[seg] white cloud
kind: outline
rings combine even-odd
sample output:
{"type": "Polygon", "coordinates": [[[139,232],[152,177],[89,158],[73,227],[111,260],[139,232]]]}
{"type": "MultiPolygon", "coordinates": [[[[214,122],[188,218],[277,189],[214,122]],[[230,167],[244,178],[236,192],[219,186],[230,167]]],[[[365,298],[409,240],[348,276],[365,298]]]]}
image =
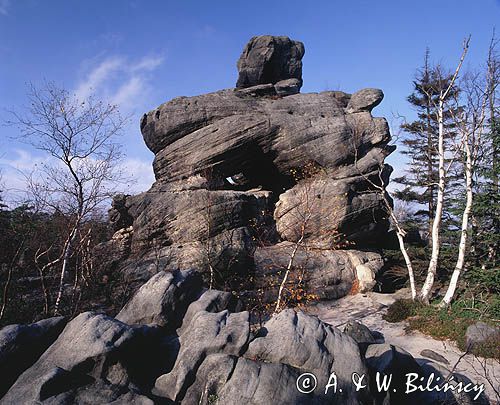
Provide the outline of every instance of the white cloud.
{"type": "Polygon", "coordinates": [[[80,83],[75,92],[77,98],[81,100],[86,98],[94,92],[97,92],[100,87],[108,80],[112,73],[116,72],[118,70],[123,69],[124,61],[121,57],[111,57],[102,62],[89,73],[84,81],[80,83]]]}
{"type": "Polygon", "coordinates": [[[152,184],[155,180],[152,168],[151,162],[139,159],[133,158],[128,158],[121,163],[120,168],[123,172],[132,177],[133,181],[129,187],[126,191],[131,194],[138,193],[148,190],[152,184]]]}
{"type": "Polygon", "coordinates": [[[0,158],[1,185],[3,197],[9,202],[14,202],[22,200],[26,190],[26,179],[25,175],[30,174],[39,165],[48,161],[48,159],[33,155],[31,152],[21,149],[14,149],[11,156],[6,158],[0,158]]]}
{"type": "Polygon", "coordinates": [[[134,102],[141,93],[143,93],[146,86],[144,78],[137,76],[133,76],[128,79],[128,81],[118,88],[112,99],[112,103],[122,107],[122,108],[127,110],[133,107],[134,102]]]}
{"type": "Polygon", "coordinates": [[[151,73],[161,65],[164,61],[164,57],[160,56],[146,56],[136,61],[132,61],[128,58],[121,56],[111,56],[102,61],[96,66],[92,68],[78,85],[75,91],[77,98],[84,99],[91,94],[95,94],[101,98],[108,100],[116,104],[123,110],[129,110],[133,107],[141,107],[137,105],[137,99],[140,94],[142,100],[144,100],[153,87],[150,85],[151,73]]]}
{"type": "Polygon", "coordinates": [[[136,64],[132,66],[130,70],[134,72],[139,71],[152,71],[154,70],[161,65],[164,61],[164,57],[159,56],[157,57],[153,57],[149,56],[142,59],[136,64]]]}
{"type": "Polygon", "coordinates": [[[4,15],[8,15],[9,14],[10,0],[0,0],[0,14],[4,15]]]}
{"type": "Polygon", "coordinates": [[[30,170],[36,167],[37,165],[46,161],[46,159],[39,157],[35,157],[31,152],[21,149],[14,149],[13,152],[14,156],[10,158],[0,158],[0,165],[4,166],[8,166],[14,169],[22,171],[30,170]]]}

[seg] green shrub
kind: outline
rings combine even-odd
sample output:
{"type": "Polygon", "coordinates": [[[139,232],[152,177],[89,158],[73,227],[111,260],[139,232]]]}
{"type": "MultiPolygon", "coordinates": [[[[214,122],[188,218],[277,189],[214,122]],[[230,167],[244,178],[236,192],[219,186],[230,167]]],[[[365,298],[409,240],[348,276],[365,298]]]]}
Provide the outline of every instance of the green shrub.
{"type": "Polygon", "coordinates": [[[383,317],[386,321],[394,323],[402,321],[417,314],[419,309],[423,306],[418,302],[414,301],[410,299],[399,299],[394,302],[388,309],[387,313],[383,317]]]}

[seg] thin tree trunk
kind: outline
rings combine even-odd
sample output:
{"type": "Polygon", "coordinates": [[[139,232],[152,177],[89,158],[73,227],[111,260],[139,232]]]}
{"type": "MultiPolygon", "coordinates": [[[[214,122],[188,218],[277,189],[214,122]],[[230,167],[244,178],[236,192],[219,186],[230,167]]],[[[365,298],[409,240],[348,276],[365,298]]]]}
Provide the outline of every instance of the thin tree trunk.
{"type": "Polygon", "coordinates": [[[49,311],[49,296],[47,288],[45,282],[45,277],[42,270],[39,268],[40,279],[43,295],[44,293],[44,314],[47,315],[48,315],[49,311]]]}
{"type": "Polygon", "coordinates": [[[444,131],[444,120],[443,116],[444,104],[443,96],[440,96],[438,108],[438,121],[439,129],[438,133],[439,175],[436,209],[432,227],[432,232],[431,236],[432,246],[431,257],[428,268],[427,276],[421,291],[420,297],[423,302],[428,303],[430,295],[434,282],[438,263],[440,248],[440,230],[441,226],[444,201],[444,196],[446,176],[445,172],[444,131]]]}
{"type": "Polygon", "coordinates": [[[275,313],[279,312],[281,305],[282,297],[284,289],[288,279],[289,274],[293,266],[294,260],[297,252],[304,238],[305,231],[305,227],[303,224],[302,229],[302,233],[300,239],[296,243],[292,252],[286,269],[285,274],[281,282],[276,303],[275,309],[275,313]]]}
{"type": "Polygon", "coordinates": [[[463,213],[458,256],[456,265],[454,270],[446,293],[442,301],[441,306],[446,306],[450,304],[455,293],[459,278],[464,266],[466,250],[468,225],[469,217],[471,213],[473,201],[472,178],[473,162],[472,155],[468,139],[465,139],[466,161],[466,166],[465,170],[466,178],[466,205],[463,213]]]}
{"type": "Polygon", "coordinates": [[[60,276],[59,287],[57,297],[55,303],[54,310],[54,314],[58,314],[60,305],[64,290],[64,281],[67,270],[68,265],[71,255],[73,243],[75,241],[77,234],[78,225],[75,225],[74,229],[71,232],[65,247],[62,264],[60,276]]]}
{"type": "Polygon", "coordinates": [[[4,284],[3,299],[2,306],[0,310],[0,320],[3,319],[8,302],[8,293],[12,277],[12,276],[14,265],[17,260],[24,245],[24,238],[16,250],[16,251],[9,265],[8,276],[5,285],[4,284]]]}
{"type": "Polygon", "coordinates": [[[407,252],[404,242],[404,238],[403,233],[398,230],[396,233],[401,251],[403,255],[406,265],[408,273],[410,285],[412,300],[415,300],[417,293],[415,284],[414,273],[412,265],[411,260],[407,252]]]}
{"type": "MultiPolygon", "coordinates": [[[[431,126],[431,122],[430,101],[428,96],[427,98],[427,107],[426,111],[427,121],[427,160],[428,158],[427,167],[427,181],[429,182],[427,190],[428,192],[428,224],[428,232],[429,240],[432,233],[432,219],[434,215],[434,181],[433,152],[432,135],[431,126]]],[[[426,63],[427,66],[427,60],[426,63]]]]}
{"type": "Polygon", "coordinates": [[[400,225],[399,221],[396,216],[387,198],[385,189],[381,185],[382,191],[381,191],[384,202],[393,222],[396,227],[396,233],[400,249],[401,252],[404,258],[408,273],[409,280],[411,292],[412,300],[415,300],[417,294],[413,268],[411,259],[406,249],[404,238],[406,234],[404,230],[400,225]]]}

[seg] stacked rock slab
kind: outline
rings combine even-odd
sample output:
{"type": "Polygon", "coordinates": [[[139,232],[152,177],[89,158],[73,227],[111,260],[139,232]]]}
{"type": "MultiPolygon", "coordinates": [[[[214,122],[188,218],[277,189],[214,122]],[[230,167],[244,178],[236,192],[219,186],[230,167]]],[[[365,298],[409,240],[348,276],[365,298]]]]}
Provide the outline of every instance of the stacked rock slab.
{"type": "MultiPolygon", "coordinates": [[[[361,277],[366,290],[373,286],[373,279],[384,263],[377,253],[371,253],[386,235],[389,226],[383,198],[373,185],[388,181],[391,169],[383,160],[391,152],[389,127],[385,119],[372,116],[371,111],[383,98],[382,90],[365,89],[351,95],[340,91],[301,94],[303,43],[284,37],[261,36],[252,38],[245,48],[238,62],[239,78],[235,88],[192,97],[178,97],[145,114],[140,124],[145,143],[155,156],[153,165],[156,181],[150,190],[139,195],[117,197],[110,215],[116,228],[127,227],[116,238],[127,241],[129,248],[128,258],[121,257],[120,266],[130,278],[145,280],[160,269],[181,269],[196,268],[202,271],[214,270],[220,277],[238,276],[246,280],[273,277],[273,268],[282,267],[290,250],[290,244],[300,244],[302,262],[312,260],[316,265],[307,265],[308,279],[316,281],[314,287],[323,298],[337,298],[348,293],[353,283],[361,277]],[[351,249],[348,253],[338,252],[338,248],[351,249]]],[[[243,286],[250,291],[256,285],[243,286]]]]}

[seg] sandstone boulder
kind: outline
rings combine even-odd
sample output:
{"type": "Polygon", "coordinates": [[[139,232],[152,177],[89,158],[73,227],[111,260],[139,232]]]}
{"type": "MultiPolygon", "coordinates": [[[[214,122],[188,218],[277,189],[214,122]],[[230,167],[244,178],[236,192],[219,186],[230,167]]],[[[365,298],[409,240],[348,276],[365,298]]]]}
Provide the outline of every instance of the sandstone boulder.
{"type": "MultiPolygon", "coordinates": [[[[244,297],[253,297],[263,285],[267,295],[275,297],[279,274],[276,266],[267,266],[270,257],[282,266],[289,254],[279,252],[301,239],[303,245],[297,255],[298,268],[307,268],[306,278],[312,294],[324,298],[338,298],[352,291],[369,291],[375,284],[375,276],[381,266],[378,259],[364,259],[358,252],[362,250],[377,250],[386,236],[389,226],[386,202],[377,187],[388,184],[391,169],[383,160],[395,149],[389,143],[391,138],[387,120],[371,115],[372,109],[382,101],[383,91],[376,89],[363,89],[353,94],[337,91],[300,94],[303,44],[285,37],[260,36],[252,38],[245,48],[238,63],[239,77],[237,87],[191,97],[176,97],[144,115],[141,120],[141,130],[145,143],[155,155],[153,165],[156,181],[149,191],[136,196],[116,196],[110,216],[115,228],[126,226],[118,234],[124,255],[113,256],[112,268],[118,267],[133,290],[159,271],[197,269],[205,274],[204,281],[213,280],[217,288],[244,291],[244,297]],[[267,283],[269,274],[274,283],[267,283]]],[[[119,243],[105,245],[111,248],[119,243]]]]}
{"type": "Polygon", "coordinates": [[[239,75],[236,87],[247,87],[269,83],[276,83],[283,80],[294,78],[302,82],[302,64],[301,60],[305,52],[304,46],[301,42],[292,40],[285,36],[278,37],[266,35],[253,37],[248,43],[243,51],[237,64],[239,75]]]}
{"type": "Polygon", "coordinates": [[[465,340],[466,347],[473,352],[478,352],[482,348],[490,351],[495,349],[499,355],[500,351],[498,343],[500,342],[500,327],[489,325],[483,322],[476,322],[468,327],[466,331],[465,340]]]}
{"type": "Polygon", "coordinates": [[[171,372],[157,378],[155,385],[154,393],[159,396],[168,398],[174,401],[181,401],[188,388],[193,382],[198,369],[205,358],[210,354],[221,353],[235,355],[239,355],[247,343],[249,336],[249,315],[247,311],[235,314],[230,314],[226,311],[215,313],[200,311],[193,318],[186,329],[185,328],[179,338],[181,347],[175,364],[171,372]]]}
{"type": "Polygon", "coordinates": [[[386,391],[382,390],[373,394],[377,401],[393,404],[400,404],[404,403],[415,404],[421,403],[421,393],[417,391],[405,395],[407,378],[407,374],[412,373],[423,375],[421,368],[410,353],[401,348],[388,344],[373,344],[369,345],[365,354],[366,363],[370,371],[371,381],[374,387],[376,383],[377,373],[379,374],[380,382],[384,375],[391,376],[390,390],[386,391]]]}
{"type": "Polygon", "coordinates": [[[205,289],[197,300],[192,303],[188,308],[183,318],[182,325],[178,332],[180,335],[190,325],[198,312],[208,312],[217,313],[226,310],[230,312],[237,312],[240,308],[241,304],[238,300],[232,293],[220,291],[212,289],[205,289]]]}
{"type": "Polygon", "coordinates": [[[8,325],[0,330],[0,374],[2,377],[0,380],[0,398],[4,395],[20,374],[33,364],[40,356],[57,338],[64,328],[67,322],[66,317],[55,317],[42,320],[33,324],[25,325],[8,325]]]}
{"type": "Polygon", "coordinates": [[[130,325],[142,325],[151,324],[161,326],[171,330],[175,329],[182,323],[182,319],[188,307],[200,294],[202,281],[200,273],[194,271],[180,271],[166,272],[162,271],[153,276],[148,282],[144,284],[118,314],[115,319],[130,325]]]}
{"type": "MultiPolygon", "coordinates": [[[[359,276],[363,276],[362,283],[375,285],[375,275],[382,269],[384,262],[382,258],[378,253],[353,250],[341,250],[313,249],[305,243],[297,248],[292,264],[293,276],[302,275],[302,288],[321,299],[329,300],[343,297],[349,293],[357,280],[357,288],[361,288],[359,276]],[[359,270],[362,265],[364,272],[359,270]],[[368,283],[368,277],[372,277],[368,283]]],[[[265,302],[272,302],[276,300],[279,286],[283,276],[283,272],[287,267],[297,244],[289,242],[282,242],[272,246],[256,248],[254,255],[256,271],[256,283],[255,288],[264,290],[265,294],[263,298],[265,302]]],[[[296,288],[296,277],[290,277],[288,285],[292,288],[296,288]]]]}
{"type": "Polygon", "coordinates": [[[63,331],[56,340],[31,367],[22,374],[2,399],[2,403],[8,404],[37,403],[66,391],[85,386],[91,383],[96,379],[105,379],[113,385],[113,375],[125,367],[123,363],[126,356],[127,348],[134,338],[134,332],[132,328],[112,318],[98,314],[87,312],[81,314],[67,324],[63,331]]]}
{"type": "Polygon", "coordinates": [[[234,356],[216,354],[208,356],[199,369],[195,381],[187,391],[184,402],[208,405],[215,403],[223,405],[242,404],[256,404],[270,403],[279,405],[292,404],[307,404],[314,403],[319,404],[324,403],[313,399],[314,395],[301,394],[296,387],[296,382],[301,372],[285,364],[261,362],[234,356]]]}
{"type": "Polygon", "coordinates": [[[366,326],[359,322],[355,321],[349,321],[344,328],[344,333],[350,336],[359,344],[371,344],[376,343],[372,333],[366,326]]]}
{"type": "Polygon", "coordinates": [[[288,309],[274,316],[267,322],[255,339],[251,341],[244,355],[245,358],[272,363],[281,363],[300,370],[313,373],[317,377],[318,389],[310,400],[314,403],[333,403],[338,404],[361,403],[369,398],[369,389],[357,391],[353,388],[352,373],[367,374],[367,370],[362,360],[357,344],[352,338],[335,328],[325,324],[315,317],[288,309]],[[336,395],[325,394],[324,388],[327,384],[331,373],[336,373],[338,388],[336,395]]]}
{"type": "Polygon", "coordinates": [[[347,112],[351,113],[355,112],[366,111],[370,111],[379,104],[382,100],[384,96],[383,92],[379,89],[368,88],[359,91],[353,94],[350,99],[349,103],[347,107],[347,112]]]}

